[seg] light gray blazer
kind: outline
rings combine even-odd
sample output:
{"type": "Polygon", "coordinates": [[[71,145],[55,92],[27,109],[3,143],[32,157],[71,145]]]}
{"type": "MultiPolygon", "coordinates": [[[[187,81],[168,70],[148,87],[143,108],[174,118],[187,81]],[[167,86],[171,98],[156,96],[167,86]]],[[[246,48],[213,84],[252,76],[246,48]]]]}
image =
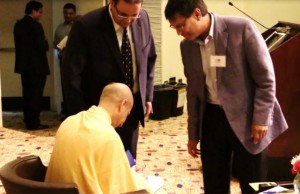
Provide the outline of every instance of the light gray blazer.
{"type": "MultiPolygon", "coordinates": [[[[249,19],[238,17],[227,17],[210,14],[215,19],[214,26],[214,38],[216,51],[216,55],[226,55],[226,68],[217,68],[217,80],[218,96],[227,118],[233,130],[240,141],[243,145],[250,153],[255,154],[259,153],[263,150],[278,136],[287,129],[287,125],[275,95],[276,88],[274,71],[272,61],[268,50],[262,36],[253,23],[249,19]],[[267,135],[259,144],[254,144],[251,135],[251,124],[265,125],[270,126],[267,135]]],[[[194,41],[183,40],[180,45],[181,49],[182,59],[184,66],[184,72],[187,79],[187,88],[188,130],[189,140],[201,140],[201,136],[203,117],[206,101],[205,78],[203,70],[199,44],[194,41]]]]}

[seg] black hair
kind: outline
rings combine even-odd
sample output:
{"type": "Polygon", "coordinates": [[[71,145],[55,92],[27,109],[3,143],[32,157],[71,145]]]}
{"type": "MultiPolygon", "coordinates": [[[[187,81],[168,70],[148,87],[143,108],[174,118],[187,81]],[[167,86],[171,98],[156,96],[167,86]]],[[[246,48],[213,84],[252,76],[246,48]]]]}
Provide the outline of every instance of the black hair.
{"type": "Polygon", "coordinates": [[[73,9],[76,14],[76,6],[72,3],[66,3],[63,8],[64,9],[73,9]]]}
{"type": "Polygon", "coordinates": [[[26,4],[25,13],[26,14],[31,14],[34,9],[36,11],[40,10],[43,6],[43,4],[37,1],[32,0],[30,1],[26,4]]]}
{"type": "Polygon", "coordinates": [[[168,2],[165,8],[165,16],[167,20],[174,20],[178,14],[186,18],[190,17],[196,8],[199,8],[201,12],[201,13],[204,17],[208,12],[207,7],[203,0],[168,0],[168,2]]]}

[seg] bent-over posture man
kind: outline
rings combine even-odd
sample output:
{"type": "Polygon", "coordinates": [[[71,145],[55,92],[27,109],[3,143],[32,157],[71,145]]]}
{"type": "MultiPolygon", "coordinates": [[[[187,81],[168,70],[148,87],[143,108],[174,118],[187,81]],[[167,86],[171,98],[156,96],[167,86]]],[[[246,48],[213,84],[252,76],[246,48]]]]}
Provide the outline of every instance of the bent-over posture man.
{"type": "Polygon", "coordinates": [[[154,68],[156,57],[155,47],[151,31],[148,14],[145,10],[141,9],[142,4],[142,0],[110,0],[108,5],[93,11],[84,15],[75,22],[72,27],[64,54],[62,71],[63,73],[63,83],[65,95],[66,107],[68,114],[75,114],[90,107],[97,104],[100,95],[105,85],[112,82],[119,82],[127,84],[131,88],[134,98],[134,104],[131,113],[122,127],[116,129],[122,140],[125,150],[130,150],[133,156],[136,157],[136,150],[138,138],[138,127],[140,122],[144,127],[144,116],[149,115],[152,111],[154,68]]]}
{"type": "Polygon", "coordinates": [[[197,147],[200,140],[201,158],[202,162],[205,193],[230,193],[231,169],[239,180],[242,192],[247,193],[253,192],[248,183],[253,182],[264,181],[266,177],[266,148],[272,141],[288,128],[275,95],[275,76],[272,61],[266,45],[259,31],[251,21],[245,18],[229,16],[220,16],[208,12],[207,7],[203,0],[169,0],[165,9],[165,15],[170,24],[170,27],[176,30],[177,34],[185,37],[180,46],[185,75],[187,79],[188,139],[188,153],[196,158],[200,153],[197,147]]]}
{"type": "Polygon", "coordinates": [[[151,191],[148,187],[145,179],[141,175],[136,173],[131,169],[120,138],[113,127],[120,127],[124,123],[132,108],[133,104],[133,99],[131,91],[126,85],[119,83],[113,83],[106,86],[103,90],[98,106],[93,106],[86,111],[79,112],[78,114],[68,117],[60,126],[57,132],[54,148],[51,157],[47,170],[45,181],[48,182],[71,183],[76,183],[79,189],[80,193],[100,193],[111,194],[122,193],[144,189],[151,191]]]}

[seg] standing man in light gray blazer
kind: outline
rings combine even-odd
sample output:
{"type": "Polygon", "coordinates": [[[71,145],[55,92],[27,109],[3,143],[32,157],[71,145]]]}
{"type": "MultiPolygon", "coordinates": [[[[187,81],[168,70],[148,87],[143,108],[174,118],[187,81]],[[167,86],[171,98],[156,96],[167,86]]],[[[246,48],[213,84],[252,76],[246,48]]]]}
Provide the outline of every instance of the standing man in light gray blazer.
{"type": "Polygon", "coordinates": [[[272,61],[266,45],[260,33],[250,20],[239,17],[222,17],[208,12],[206,4],[201,0],[169,0],[165,9],[165,16],[177,33],[185,38],[180,46],[185,75],[187,79],[188,121],[188,153],[196,158],[201,153],[205,193],[230,193],[230,180],[232,171],[239,180],[243,194],[253,192],[248,183],[262,181],[266,178],[265,164],[266,148],[274,139],[288,128],[275,95],[275,79],[272,61]],[[196,148],[200,139],[200,150],[196,148]]]}
{"type": "Polygon", "coordinates": [[[98,101],[104,87],[111,82],[116,82],[125,83],[125,68],[122,64],[121,46],[122,42],[122,35],[125,27],[127,29],[131,47],[133,67],[133,88],[134,104],[131,112],[123,126],[116,129],[120,136],[126,150],[130,150],[134,157],[136,157],[136,149],[138,138],[138,127],[140,122],[144,127],[144,117],[152,112],[154,68],[156,58],[156,54],[154,42],[151,31],[149,17],[146,11],[141,8],[142,4],[142,0],[110,0],[108,5],[90,12],[83,16],[74,23],[70,32],[64,54],[63,58],[62,73],[62,77],[65,99],[66,108],[69,115],[75,114],[83,110],[87,110],[90,106],[98,104],[98,101]]]}

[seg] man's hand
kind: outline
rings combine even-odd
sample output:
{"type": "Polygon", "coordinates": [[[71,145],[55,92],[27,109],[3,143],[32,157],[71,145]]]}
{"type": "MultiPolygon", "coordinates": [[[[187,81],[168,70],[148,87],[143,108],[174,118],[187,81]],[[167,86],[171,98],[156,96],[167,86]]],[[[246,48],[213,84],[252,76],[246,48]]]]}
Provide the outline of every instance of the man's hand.
{"type": "Polygon", "coordinates": [[[150,102],[146,102],[145,108],[146,106],[146,112],[144,116],[144,117],[148,117],[149,115],[153,113],[152,103],[150,102]]]}
{"type": "Polygon", "coordinates": [[[134,171],[138,173],[142,173],[144,170],[146,166],[145,164],[143,165],[135,165],[131,167],[134,171]]]}
{"type": "Polygon", "coordinates": [[[251,128],[251,136],[253,139],[253,143],[256,144],[260,142],[266,135],[268,130],[268,126],[260,125],[252,125],[251,128]]]}
{"type": "Polygon", "coordinates": [[[187,145],[188,149],[188,153],[193,157],[194,157],[194,158],[199,156],[200,155],[200,151],[201,150],[197,149],[197,145],[199,141],[193,140],[189,140],[187,145]]]}

